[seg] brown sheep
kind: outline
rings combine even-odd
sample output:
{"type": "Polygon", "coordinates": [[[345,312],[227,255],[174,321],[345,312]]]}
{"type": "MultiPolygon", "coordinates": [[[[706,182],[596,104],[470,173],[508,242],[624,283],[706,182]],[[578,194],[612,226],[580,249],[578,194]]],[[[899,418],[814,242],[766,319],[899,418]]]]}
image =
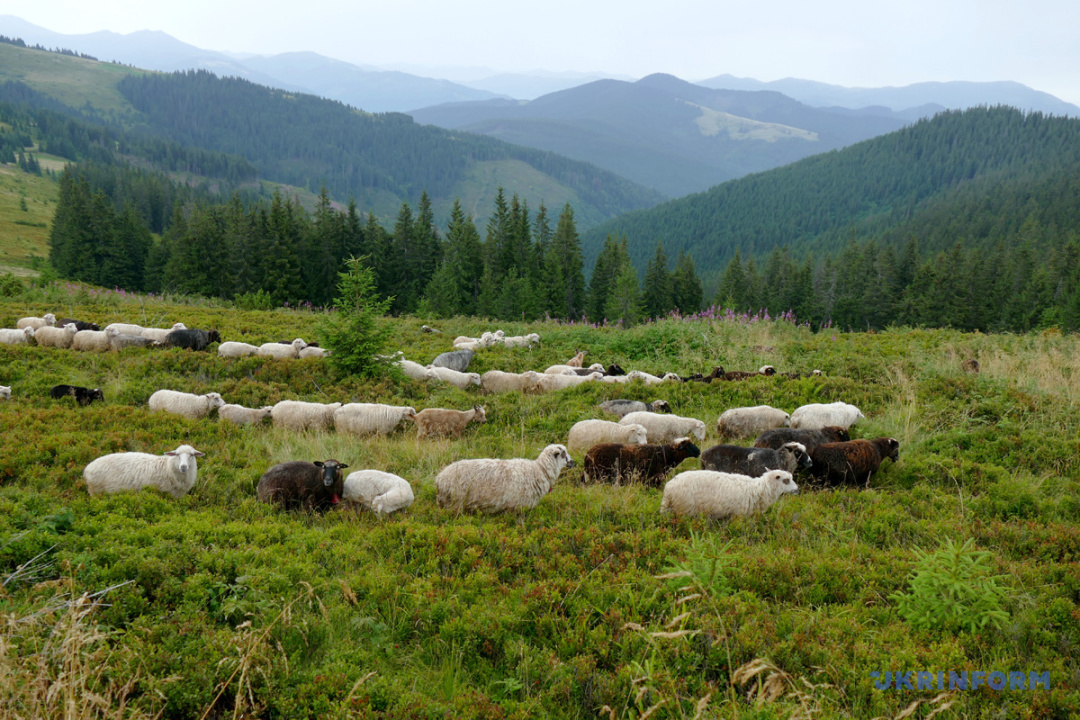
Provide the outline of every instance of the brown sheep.
{"type": "Polygon", "coordinates": [[[847,430],[839,426],[827,426],[820,429],[805,429],[779,428],[768,430],[760,434],[754,443],[754,447],[778,449],[789,442],[799,442],[806,448],[806,452],[812,454],[814,448],[826,443],[850,442],[850,435],[847,430]]]}
{"type": "Polygon", "coordinates": [[[576,355],[565,363],[569,367],[579,368],[583,367],[583,362],[584,358],[587,354],[587,350],[578,350],[576,355]]]}
{"type": "Polygon", "coordinates": [[[601,481],[618,483],[622,480],[636,480],[653,487],[660,487],[667,473],[688,458],[700,456],[700,449],[688,438],[681,438],[669,444],[630,445],[613,443],[604,443],[593,446],[586,454],[584,460],[584,476],[587,481],[601,481]]]}
{"type": "Polygon", "coordinates": [[[872,440],[859,439],[847,442],[827,443],[818,446],[811,454],[813,465],[810,472],[829,486],[848,484],[869,486],[869,479],[876,473],[884,459],[888,458],[896,462],[899,456],[899,444],[896,439],[883,437],[872,440]]]}
{"type": "Polygon", "coordinates": [[[469,423],[473,421],[480,423],[486,422],[486,412],[484,407],[475,406],[469,411],[459,411],[451,409],[429,408],[416,413],[414,420],[417,430],[417,437],[421,439],[433,435],[448,435],[456,437],[461,435],[469,423]]]}
{"type": "Polygon", "coordinates": [[[722,366],[715,366],[711,374],[703,376],[701,373],[695,373],[687,378],[683,378],[683,382],[694,381],[699,382],[710,383],[714,380],[724,379],[725,372],[722,366]]]}

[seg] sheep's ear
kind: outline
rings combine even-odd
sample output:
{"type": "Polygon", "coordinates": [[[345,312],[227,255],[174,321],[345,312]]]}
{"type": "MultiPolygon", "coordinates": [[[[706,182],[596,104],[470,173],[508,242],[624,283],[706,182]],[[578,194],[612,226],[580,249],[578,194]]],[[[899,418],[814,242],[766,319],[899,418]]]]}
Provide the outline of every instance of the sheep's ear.
{"type": "Polygon", "coordinates": [[[349,467],[347,464],[339,464],[337,468],[341,470],[346,469],[349,467]]]}
{"type": "Polygon", "coordinates": [[[206,453],[200,452],[202,451],[193,450],[192,455],[195,457],[204,457],[206,453]]]}
{"type": "Polygon", "coordinates": [[[313,464],[318,467],[323,467],[324,463],[321,461],[313,461],[313,464]]]}
{"type": "Polygon", "coordinates": [[[174,451],[168,451],[163,454],[166,456],[176,456],[178,452],[174,451]]]}

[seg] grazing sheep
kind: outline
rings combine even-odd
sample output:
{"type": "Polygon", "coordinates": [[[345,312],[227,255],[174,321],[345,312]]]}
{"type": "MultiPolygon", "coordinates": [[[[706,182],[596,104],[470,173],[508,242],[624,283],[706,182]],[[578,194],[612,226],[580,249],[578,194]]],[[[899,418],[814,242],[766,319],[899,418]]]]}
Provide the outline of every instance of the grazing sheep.
{"type": "Polygon", "coordinates": [[[597,406],[604,411],[621,418],[631,412],[642,412],[665,413],[669,414],[672,412],[669,403],[664,400],[655,400],[648,404],[640,401],[636,401],[621,399],[607,400],[597,406]]]}
{"type": "Polygon", "coordinates": [[[413,502],[414,497],[411,485],[404,479],[399,476],[379,470],[368,469],[353,472],[345,478],[342,498],[344,502],[357,504],[378,514],[387,515],[399,510],[408,508],[413,502]]]}
{"type": "Polygon", "coordinates": [[[515,336],[503,337],[498,341],[506,347],[524,347],[531,348],[540,342],[540,337],[537,333],[532,333],[524,336],[515,336]]]}
{"type": "Polygon", "coordinates": [[[871,477],[876,473],[884,459],[888,458],[896,462],[899,457],[899,444],[897,439],[882,437],[873,440],[859,439],[846,442],[826,443],[818,446],[813,450],[811,457],[814,463],[811,473],[817,478],[823,480],[825,485],[834,486],[848,484],[868,486],[871,477]]]}
{"type": "Polygon", "coordinates": [[[574,465],[565,446],[553,444],[546,447],[535,461],[526,459],[473,459],[457,461],[444,468],[435,479],[438,506],[460,512],[468,510],[490,513],[534,508],[541,498],[552,490],[562,469],[574,465]]]}
{"type": "Polygon", "coordinates": [[[638,481],[650,486],[658,487],[668,472],[679,465],[686,459],[700,456],[700,449],[688,438],[680,438],[669,444],[631,445],[627,444],[601,444],[593,446],[584,457],[584,476],[586,481],[619,483],[623,481],[638,481]]]}
{"type": "Polygon", "coordinates": [[[237,425],[259,424],[264,420],[271,417],[272,410],[272,406],[265,406],[257,409],[249,408],[235,404],[224,404],[218,410],[218,416],[220,420],[224,420],[237,425]]]}
{"type": "Polygon", "coordinates": [[[799,407],[791,414],[790,427],[797,429],[820,429],[827,426],[837,426],[847,429],[861,419],[865,419],[863,413],[855,406],[841,402],[835,402],[828,404],[810,404],[799,407]]]}
{"type": "Polygon", "coordinates": [[[45,326],[34,332],[34,338],[38,345],[44,347],[70,348],[74,340],[75,335],[78,331],[77,326],[73,323],[69,323],[63,326],[45,326]]]}
{"type": "Polygon", "coordinates": [[[522,392],[525,382],[525,378],[523,374],[506,372],[495,370],[484,373],[481,377],[481,388],[488,393],[511,392],[522,392]]]}
{"type": "Polygon", "coordinates": [[[523,374],[523,391],[527,393],[540,393],[561,390],[588,382],[598,380],[604,376],[598,373],[593,373],[587,376],[576,376],[542,374],[529,371],[523,374]]]}
{"type": "Polygon", "coordinates": [[[134,347],[146,347],[156,342],[148,337],[137,335],[122,333],[113,328],[107,328],[105,331],[109,344],[110,349],[117,352],[124,349],[134,347]]]}
{"type": "Polygon", "coordinates": [[[715,366],[712,372],[708,375],[703,375],[699,373],[696,373],[684,379],[684,382],[689,381],[708,383],[710,383],[715,380],[723,380],[725,372],[722,366],[715,366]]]}
{"type": "Polygon", "coordinates": [[[296,338],[290,343],[264,343],[257,348],[256,354],[260,356],[265,356],[277,359],[297,359],[299,356],[299,352],[307,346],[306,342],[300,338],[296,338]]]}
{"type": "Polygon", "coordinates": [[[158,344],[163,343],[170,332],[174,330],[182,330],[187,329],[186,324],[179,322],[167,329],[163,328],[142,328],[140,333],[142,337],[147,338],[158,344]]]}
{"type": "Polygon", "coordinates": [[[163,389],[153,393],[149,399],[148,403],[150,411],[163,411],[184,416],[191,419],[199,419],[205,417],[215,408],[219,408],[225,404],[220,394],[213,392],[201,395],[163,389]]]}
{"type": "Polygon", "coordinates": [[[456,437],[461,435],[469,423],[474,421],[480,425],[486,422],[486,409],[477,405],[469,411],[461,411],[450,409],[429,408],[416,413],[413,418],[417,429],[417,438],[423,438],[433,435],[448,435],[456,437]]]}
{"type": "Polygon", "coordinates": [[[64,318],[57,320],[56,325],[62,327],[68,324],[75,324],[78,331],[89,330],[97,331],[101,329],[96,323],[68,318],[64,318]]]}
{"type": "Polygon", "coordinates": [[[29,326],[21,329],[0,329],[0,344],[29,344],[34,337],[36,332],[34,328],[29,326]]]}
{"type": "Polygon", "coordinates": [[[781,428],[765,431],[755,440],[754,447],[778,449],[788,442],[799,442],[806,448],[806,452],[812,454],[814,448],[825,443],[846,442],[851,439],[847,430],[838,426],[828,426],[821,429],[801,429],[781,428]]]}
{"type": "Polygon", "coordinates": [[[300,350],[298,355],[299,359],[316,358],[326,358],[331,352],[313,344],[310,344],[300,350]]]}
{"type": "Polygon", "coordinates": [[[35,331],[47,326],[54,326],[57,320],[54,314],[49,313],[41,317],[25,317],[18,320],[16,325],[16,329],[22,330],[27,328],[31,328],[35,331]]]}
{"type": "Polygon", "coordinates": [[[717,424],[717,434],[723,437],[754,437],[767,430],[790,425],[790,415],[784,411],[765,405],[760,406],[733,408],[725,411],[719,416],[717,424]]]}
{"type": "Polygon", "coordinates": [[[11,386],[0,386],[0,400],[7,400],[11,399],[11,386]]]}
{"type": "Polygon", "coordinates": [[[737,381],[746,379],[751,377],[762,376],[771,376],[776,374],[775,368],[770,365],[764,365],[757,372],[735,371],[728,371],[723,374],[722,379],[726,381],[737,381]]]}
{"type": "Polygon", "coordinates": [[[431,370],[417,363],[403,359],[396,362],[401,368],[404,374],[408,377],[420,380],[426,380],[435,377],[431,370]]]}
{"type": "Polygon", "coordinates": [[[334,423],[334,413],[343,406],[340,402],[326,404],[310,402],[285,400],[279,402],[272,407],[271,416],[274,427],[278,427],[301,432],[310,430],[317,431],[327,431],[334,423]]]}
{"type": "Polygon", "coordinates": [[[83,475],[90,495],[128,491],[137,491],[147,487],[153,487],[178,499],[188,493],[196,482],[197,470],[197,458],[205,456],[202,452],[195,450],[192,446],[184,444],[159,456],[146,453],[135,452],[115,453],[95,459],[84,468],[83,475]]]}
{"type": "Polygon", "coordinates": [[[320,462],[290,461],[276,465],[268,470],[259,480],[256,490],[258,501],[278,505],[287,510],[301,508],[311,511],[324,512],[340,502],[343,494],[344,478],[342,471],[349,466],[332,459],[320,462]]]}
{"type": "Polygon", "coordinates": [[[79,406],[88,406],[95,400],[104,400],[103,392],[97,388],[91,389],[79,386],[65,385],[57,385],[50,389],[50,396],[55,399],[67,397],[73,397],[79,406]]]}
{"type": "Polygon", "coordinates": [[[208,331],[199,329],[171,330],[166,336],[163,345],[173,347],[178,347],[198,351],[205,351],[209,344],[215,342],[220,343],[222,339],[219,332],[214,329],[208,331]]]}
{"type": "Polygon", "coordinates": [[[675,415],[665,415],[649,412],[632,412],[625,415],[619,420],[619,424],[640,424],[646,428],[650,442],[655,443],[670,443],[679,438],[693,436],[700,441],[704,439],[706,431],[705,422],[692,418],[686,418],[675,415]]]}
{"type": "Polygon", "coordinates": [[[477,373],[471,373],[459,372],[449,368],[441,367],[429,367],[433,379],[437,379],[453,385],[463,390],[472,385],[480,386],[480,375],[477,373]]]}
{"type": "Polygon", "coordinates": [[[798,467],[812,467],[812,462],[803,445],[796,442],[789,442],[777,450],[769,448],[748,448],[740,446],[720,444],[705,450],[701,455],[701,468],[707,470],[735,473],[757,477],[770,470],[784,470],[793,474],[798,467]]]}
{"type": "Polygon", "coordinates": [[[413,407],[368,403],[348,403],[334,410],[332,417],[337,432],[359,435],[379,434],[384,435],[393,433],[403,420],[415,420],[416,412],[413,407]]]}
{"type": "Polygon", "coordinates": [[[105,331],[83,330],[79,330],[73,338],[72,349],[82,351],[106,351],[110,349],[108,338],[105,331]]]}
{"type": "Polygon", "coordinates": [[[569,360],[565,363],[567,366],[579,368],[583,366],[583,362],[584,358],[587,354],[587,350],[578,350],[575,356],[569,360]]]}
{"type": "Polygon", "coordinates": [[[219,357],[242,357],[251,356],[257,354],[259,347],[247,343],[232,341],[220,343],[218,350],[219,357]]]}
{"type": "Polygon", "coordinates": [[[969,373],[978,374],[980,371],[980,366],[978,361],[972,357],[968,359],[964,360],[961,366],[964,371],[969,373]]]}
{"type": "Polygon", "coordinates": [[[780,470],[773,470],[755,478],[744,475],[703,470],[683,472],[677,475],[665,485],[660,509],[661,513],[671,513],[677,516],[699,515],[718,520],[737,515],[747,516],[763,512],[785,493],[795,493],[799,489],[790,473],[780,470]]]}
{"type": "Polygon", "coordinates": [[[482,334],[480,338],[472,338],[465,336],[460,336],[453,341],[453,346],[457,349],[463,349],[476,350],[490,347],[504,339],[505,333],[501,330],[493,332],[486,332],[482,334]]]}
{"type": "Polygon", "coordinates": [[[141,335],[141,333],[144,328],[141,326],[136,324],[122,323],[111,323],[104,328],[105,331],[114,330],[120,333],[136,335],[141,335]]]}
{"type": "Polygon", "coordinates": [[[462,373],[466,372],[474,356],[474,351],[470,349],[464,349],[439,354],[432,362],[430,367],[438,367],[451,369],[462,373]]]}
{"type": "Polygon", "coordinates": [[[436,329],[426,325],[422,325],[421,332],[425,333],[442,334],[442,331],[436,329]]]}
{"type": "Polygon", "coordinates": [[[624,425],[614,422],[593,419],[576,422],[569,431],[567,445],[568,449],[573,452],[586,451],[595,445],[603,443],[612,443],[638,445],[645,444],[648,440],[646,428],[639,424],[630,424],[624,425]]]}

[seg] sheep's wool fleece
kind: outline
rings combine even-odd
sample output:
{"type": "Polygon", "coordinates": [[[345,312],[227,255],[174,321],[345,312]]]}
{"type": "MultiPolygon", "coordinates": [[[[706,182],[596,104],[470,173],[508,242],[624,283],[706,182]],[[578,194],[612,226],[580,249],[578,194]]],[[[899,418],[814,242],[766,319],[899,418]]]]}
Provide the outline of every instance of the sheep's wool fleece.
{"type": "Polygon", "coordinates": [[[381,514],[389,514],[401,509],[409,508],[415,498],[410,483],[399,476],[379,470],[362,470],[350,473],[344,482],[343,501],[358,503],[363,507],[381,514]]]}
{"type": "Polygon", "coordinates": [[[640,424],[646,428],[649,442],[656,444],[670,443],[679,438],[693,436],[702,441],[705,436],[705,422],[692,418],[686,418],[675,415],[663,415],[650,412],[632,412],[623,416],[618,422],[623,425],[634,424],[640,424]]]}
{"type": "Polygon", "coordinates": [[[188,445],[182,445],[174,451],[177,455],[154,455],[146,453],[132,452],[110,454],[96,459],[87,465],[83,474],[90,495],[140,490],[146,487],[155,487],[177,499],[188,493],[195,484],[197,473],[196,450],[188,445]],[[180,469],[182,465],[186,466],[185,472],[180,469]]]}
{"type": "Polygon", "coordinates": [[[678,516],[689,515],[702,515],[714,519],[721,519],[736,515],[751,515],[762,512],[774,503],[784,492],[795,492],[797,488],[790,473],[783,471],[771,471],[756,479],[745,475],[702,470],[679,473],[665,485],[660,512],[669,512],[678,516]]]}
{"type": "Polygon", "coordinates": [[[435,480],[439,505],[461,511],[472,510],[488,513],[534,508],[541,498],[553,489],[556,479],[565,465],[558,454],[567,452],[563,446],[554,445],[546,447],[537,460],[519,459],[481,459],[463,460],[453,463],[442,470],[435,480]]]}

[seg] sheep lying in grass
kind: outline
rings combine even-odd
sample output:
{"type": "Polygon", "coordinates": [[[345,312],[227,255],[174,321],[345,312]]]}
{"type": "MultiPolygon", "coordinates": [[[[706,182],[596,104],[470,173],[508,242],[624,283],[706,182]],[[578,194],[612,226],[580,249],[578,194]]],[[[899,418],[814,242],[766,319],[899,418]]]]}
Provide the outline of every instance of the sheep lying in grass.
{"type": "Polygon", "coordinates": [[[148,403],[150,411],[163,411],[193,419],[199,419],[205,417],[215,408],[219,408],[225,404],[220,394],[213,392],[201,395],[163,389],[153,393],[149,399],[148,403]]]}
{"type": "Polygon", "coordinates": [[[218,418],[237,425],[244,425],[259,424],[264,420],[270,418],[273,408],[272,406],[265,406],[257,409],[249,408],[235,404],[224,404],[218,410],[218,418]]]}
{"type": "Polygon", "coordinates": [[[183,330],[187,329],[186,324],[179,322],[174,324],[171,328],[142,328],[140,334],[142,337],[147,338],[155,343],[160,344],[164,343],[169,333],[175,330],[183,330]]]}
{"type": "Polygon", "coordinates": [[[697,382],[710,383],[715,380],[722,380],[725,372],[722,366],[714,366],[713,371],[708,375],[703,375],[700,373],[695,373],[683,379],[684,383],[690,381],[697,382]]]}
{"type": "Polygon", "coordinates": [[[290,343],[279,343],[275,342],[261,344],[256,351],[256,355],[270,357],[277,359],[297,359],[301,350],[307,346],[306,342],[300,338],[296,338],[290,343]]]}
{"type": "Polygon", "coordinates": [[[324,358],[330,355],[330,351],[312,344],[309,345],[300,350],[298,354],[298,359],[317,358],[324,358]]]}
{"type": "Polygon", "coordinates": [[[593,419],[578,422],[573,425],[568,434],[567,448],[572,452],[584,452],[596,445],[603,443],[614,443],[632,445],[639,445],[644,444],[648,441],[646,428],[639,424],[622,424],[603,420],[593,419]]]}
{"type": "Polygon", "coordinates": [[[455,348],[460,350],[464,349],[473,350],[473,351],[490,347],[499,342],[505,337],[504,331],[500,330],[493,332],[484,332],[479,339],[466,336],[458,336],[452,343],[455,348]]]}
{"type": "Polygon", "coordinates": [[[770,365],[764,365],[757,372],[737,371],[728,371],[723,374],[722,379],[726,381],[737,381],[758,376],[771,376],[776,374],[775,368],[770,365]]]}
{"type": "Polygon", "coordinates": [[[481,387],[484,392],[490,393],[513,392],[522,392],[526,381],[525,375],[520,373],[513,373],[493,370],[485,373],[481,376],[481,387]]]}
{"type": "Polygon", "coordinates": [[[840,402],[835,402],[828,404],[810,404],[799,407],[791,415],[790,427],[797,429],[820,429],[827,426],[838,426],[847,429],[861,419],[865,419],[864,415],[856,406],[840,402]]]}
{"type": "Polygon", "coordinates": [[[845,442],[851,439],[847,430],[838,426],[828,426],[820,429],[803,429],[779,428],[763,432],[754,442],[754,447],[778,449],[788,442],[799,442],[805,447],[808,454],[813,452],[814,448],[825,443],[845,442]]]}
{"type": "Polygon", "coordinates": [[[430,365],[430,367],[437,368],[447,368],[462,373],[466,372],[475,354],[473,350],[469,349],[462,349],[443,353],[437,356],[430,365]]]}
{"type": "Polygon", "coordinates": [[[688,438],[680,438],[672,443],[639,445],[621,444],[599,444],[591,448],[585,456],[583,465],[585,481],[618,483],[624,481],[637,481],[655,487],[659,486],[668,472],[679,465],[686,459],[700,456],[700,449],[688,438]]]}
{"type": "Polygon", "coordinates": [[[0,400],[11,400],[11,386],[0,386],[0,400]]]}
{"type": "Polygon", "coordinates": [[[341,406],[334,411],[332,417],[337,432],[358,435],[367,435],[374,434],[385,435],[393,433],[403,420],[415,420],[416,412],[412,407],[370,403],[350,403],[341,406]]]}
{"type": "Polygon", "coordinates": [[[21,329],[0,329],[0,344],[30,344],[35,335],[35,329],[31,327],[26,327],[21,329]]]}
{"type": "Polygon", "coordinates": [[[342,500],[347,503],[355,504],[381,515],[387,515],[402,509],[407,509],[413,502],[414,496],[410,483],[399,476],[378,470],[369,469],[352,472],[345,479],[342,500]]]}
{"type": "Polygon", "coordinates": [[[546,447],[535,461],[526,459],[474,459],[457,461],[444,468],[435,479],[438,506],[458,511],[476,511],[488,513],[525,510],[535,507],[541,498],[552,490],[562,469],[574,465],[565,446],[553,444],[546,447]]]}
{"type": "Polygon", "coordinates": [[[433,435],[447,435],[455,437],[460,436],[471,421],[481,424],[486,422],[486,412],[484,407],[474,406],[470,411],[460,411],[451,409],[429,408],[416,413],[413,418],[417,429],[417,437],[421,439],[433,435]]]}
{"type": "Polygon", "coordinates": [[[336,411],[342,407],[340,402],[327,404],[299,401],[288,401],[281,401],[274,405],[271,411],[271,416],[274,427],[297,431],[327,431],[334,424],[336,411]]]}
{"type": "Polygon", "coordinates": [[[703,470],[682,472],[665,484],[660,511],[678,516],[701,515],[713,519],[722,519],[737,515],[745,516],[762,513],[784,494],[797,492],[798,488],[790,472],[774,469],[756,478],[744,475],[703,470]]]}
{"type": "Polygon", "coordinates": [[[531,348],[540,342],[540,337],[537,333],[533,333],[523,336],[513,336],[500,338],[498,342],[507,347],[524,347],[531,348]]]}
{"type": "Polygon", "coordinates": [[[285,509],[303,508],[312,511],[324,512],[341,502],[344,482],[343,470],[349,466],[332,459],[319,462],[292,461],[279,464],[268,470],[260,479],[256,489],[257,497],[260,502],[279,505],[285,509]]]}
{"type": "Polygon", "coordinates": [[[121,333],[114,328],[109,328],[105,331],[108,341],[110,350],[118,352],[124,349],[135,347],[146,347],[156,343],[155,341],[146,336],[121,333]]]}
{"type": "Polygon", "coordinates": [[[178,499],[188,493],[196,482],[198,457],[204,457],[203,453],[186,444],[159,456],[136,452],[116,453],[97,458],[86,466],[83,475],[90,495],[128,491],[136,491],[146,487],[153,487],[178,499]]]}
{"type": "Polygon", "coordinates": [[[665,415],[649,412],[632,412],[622,417],[618,422],[623,425],[634,424],[639,424],[645,427],[651,443],[667,443],[672,442],[679,438],[692,436],[700,440],[704,439],[706,430],[704,422],[693,418],[687,418],[674,415],[665,415]]]}
{"type": "Polygon", "coordinates": [[[74,340],[75,334],[79,331],[74,323],[69,323],[61,327],[51,326],[46,326],[35,331],[34,338],[38,346],[45,347],[70,348],[74,340]]]}
{"type": "Polygon", "coordinates": [[[664,400],[655,400],[648,404],[640,401],[636,401],[621,399],[612,399],[597,405],[604,411],[621,418],[631,412],[645,412],[662,413],[671,414],[671,409],[669,403],[664,400]]]}
{"type": "Polygon", "coordinates": [[[57,320],[54,314],[50,313],[40,317],[25,317],[18,320],[16,325],[16,329],[22,330],[27,328],[31,328],[35,331],[47,326],[50,327],[56,325],[57,320]]]}
{"type": "Polygon", "coordinates": [[[79,406],[88,406],[95,400],[104,400],[103,392],[97,388],[92,389],[79,386],[65,385],[55,385],[50,391],[50,396],[55,399],[60,399],[66,397],[73,397],[79,406]]]}
{"type": "Polygon", "coordinates": [[[746,475],[757,477],[770,470],[784,470],[792,474],[800,467],[812,467],[812,462],[803,445],[796,442],[790,442],[775,450],[770,448],[748,448],[740,446],[720,444],[709,448],[701,454],[701,469],[746,475]]]}
{"type": "Polygon", "coordinates": [[[220,344],[218,348],[218,353],[219,357],[242,357],[251,356],[257,354],[259,347],[246,343],[233,341],[229,341],[220,344]]]}
{"type": "Polygon", "coordinates": [[[437,379],[455,386],[463,390],[468,389],[471,385],[480,386],[480,375],[477,373],[471,373],[459,372],[449,368],[441,367],[429,367],[432,379],[437,379]]]}
{"type": "Polygon", "coordinates": [[[75,335],[71,346],[73,350],[84,351],[105,351],[109,350],[109,341],[105,331],[84,330],[80,330],[75,335]]]}
{"type": "Polygon", "coordinates": [[[887,458],[897,463],[899,456],[899,444],[897,439],[883,437],[872,440],[860,439],[847,442],[825,443],[815,448],[811,456],[814,462],[811,473],[830,487],[847,484],[868,486],[871,478],[879,469],[883,460],[887,458]]]}
{"type": "Polygon", "coordinates": [[[719,416],[717,424],[717,433],[722,437],[755,437],[764,431],[786,426],[790,423],[790,415],[783,410],[764,405],[734,408],[725,411],[719,416]]]}

